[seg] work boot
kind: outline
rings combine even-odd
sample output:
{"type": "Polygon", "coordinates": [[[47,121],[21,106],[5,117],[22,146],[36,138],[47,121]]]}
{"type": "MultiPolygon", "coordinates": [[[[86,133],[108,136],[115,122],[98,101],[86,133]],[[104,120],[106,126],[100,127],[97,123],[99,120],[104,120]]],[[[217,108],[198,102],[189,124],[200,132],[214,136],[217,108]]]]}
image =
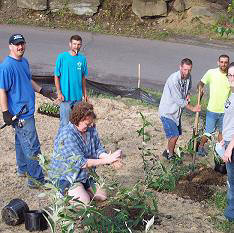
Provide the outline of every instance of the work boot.
{"type": "Polygon", "coordinates": [[[205,151],[204,147],[198,147],[197,155],[201,157],[203,157],[207,156],[207,152],[205,151]]]}

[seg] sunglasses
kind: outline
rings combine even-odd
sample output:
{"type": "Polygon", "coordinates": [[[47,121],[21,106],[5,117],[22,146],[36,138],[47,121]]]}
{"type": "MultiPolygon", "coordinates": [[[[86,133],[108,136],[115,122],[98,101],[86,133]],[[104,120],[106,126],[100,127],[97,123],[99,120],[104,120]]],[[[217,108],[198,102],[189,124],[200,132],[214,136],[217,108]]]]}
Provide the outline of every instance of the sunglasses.
{"type": "Polygon", "coordinates": [[[234,79],[234,73],[233,75],[231,74],[227,74],[228,79],[229,78],[233,77],[234,79]]]}

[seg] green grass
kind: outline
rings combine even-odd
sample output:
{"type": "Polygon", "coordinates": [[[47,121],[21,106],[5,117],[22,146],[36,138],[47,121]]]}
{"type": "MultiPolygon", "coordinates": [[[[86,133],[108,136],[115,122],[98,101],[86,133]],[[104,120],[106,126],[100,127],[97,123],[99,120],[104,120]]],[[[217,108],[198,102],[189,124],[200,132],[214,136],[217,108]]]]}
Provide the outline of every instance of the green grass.
{"type": "Polygon", "coordinates": [[[217,230],[218,230],[225,233],[233,233],[234,231],[234,223],[230,222],[227,220],[221,220],[215,217],[212,217],[211,220],[217,230]]]}
{"type": "Polygon", "coordinates": [[[211,221],[215,228],[216,229],[222,232],[227,233],[233,233],[234,231],[234,223],[227,220],[225,218],[223,215],[224,214],[224,210],[226,207],[226,191],[217,191],[213,196],[208,202],[209,204],[217,209],[219,214],[217,216],[217,214],[211,217],[211,221]],[[220,215],[221,217],[221,218],[219,217],[220,215]]]}
{"type": "Polygon", "coordinates": [[[216,192],[214,196],[213,195],[215,207],[219,210],[224,211],[224,210],[226,207],[226,191],[222,191],[220,192],[216,192]]]}

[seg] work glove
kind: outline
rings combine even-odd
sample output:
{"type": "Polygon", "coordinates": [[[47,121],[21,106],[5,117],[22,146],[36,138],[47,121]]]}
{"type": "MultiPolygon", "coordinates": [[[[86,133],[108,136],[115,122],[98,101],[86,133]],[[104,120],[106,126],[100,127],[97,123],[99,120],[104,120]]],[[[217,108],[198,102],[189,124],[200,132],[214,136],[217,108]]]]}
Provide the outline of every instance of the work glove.
{"type": "Polygon", "coordinates": [[[39,93],[43,95],[43,96],[48,98],[53,101],[55,98],[53,95],[53,93],[49,90],[47,90],[43,88],[42,87],[39,93]]]}
{"type": "Polygon", "coordinates": [[[8,111],[4,111],[3,114],[3,119],[6,125],[12,125],[13,122],[15,122],[11,119],[15,116],[13,115],[7,110],[8,111]]]}

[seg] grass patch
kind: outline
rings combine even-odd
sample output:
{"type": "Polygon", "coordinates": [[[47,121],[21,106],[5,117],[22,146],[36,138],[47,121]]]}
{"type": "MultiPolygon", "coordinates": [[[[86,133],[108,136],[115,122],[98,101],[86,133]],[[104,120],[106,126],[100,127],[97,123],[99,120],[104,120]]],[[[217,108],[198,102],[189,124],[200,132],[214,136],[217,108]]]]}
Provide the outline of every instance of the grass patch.
{"type": "Polygon", "coordinates": [[[218,192],[214,195],[213,199],[214,197],[214,201],[215,207],[219,210],[224,211],[224,210],[226,207],[226,200],[227,202],[226,195],[226,191],[220,191],[222,192],[218,192]]]}
{"type": "Polygon", "coordinates": [[[227,220],[221,220],[215,217],[214,216],[211,220],[217,230],[218,230],[225,233],[233,233],[234,231],[234,223],[230,222],[227,220]]]}
{"type": "Polygon", "coordinates": [[[223,217],[224,210],[226,207],[227,198],[226,197],[226,191],[217,191],[209,201],[208,203],[212,206],[213,206],[218,210],[219,214],[211,217],[211,221],[215,228],[220,231],[226,233],[233,233],[234,231],[234,223],[227,220],[226,220],[224,216],[223,217]],[[220,217],[221,215],[221,219],[220,217]]]}

